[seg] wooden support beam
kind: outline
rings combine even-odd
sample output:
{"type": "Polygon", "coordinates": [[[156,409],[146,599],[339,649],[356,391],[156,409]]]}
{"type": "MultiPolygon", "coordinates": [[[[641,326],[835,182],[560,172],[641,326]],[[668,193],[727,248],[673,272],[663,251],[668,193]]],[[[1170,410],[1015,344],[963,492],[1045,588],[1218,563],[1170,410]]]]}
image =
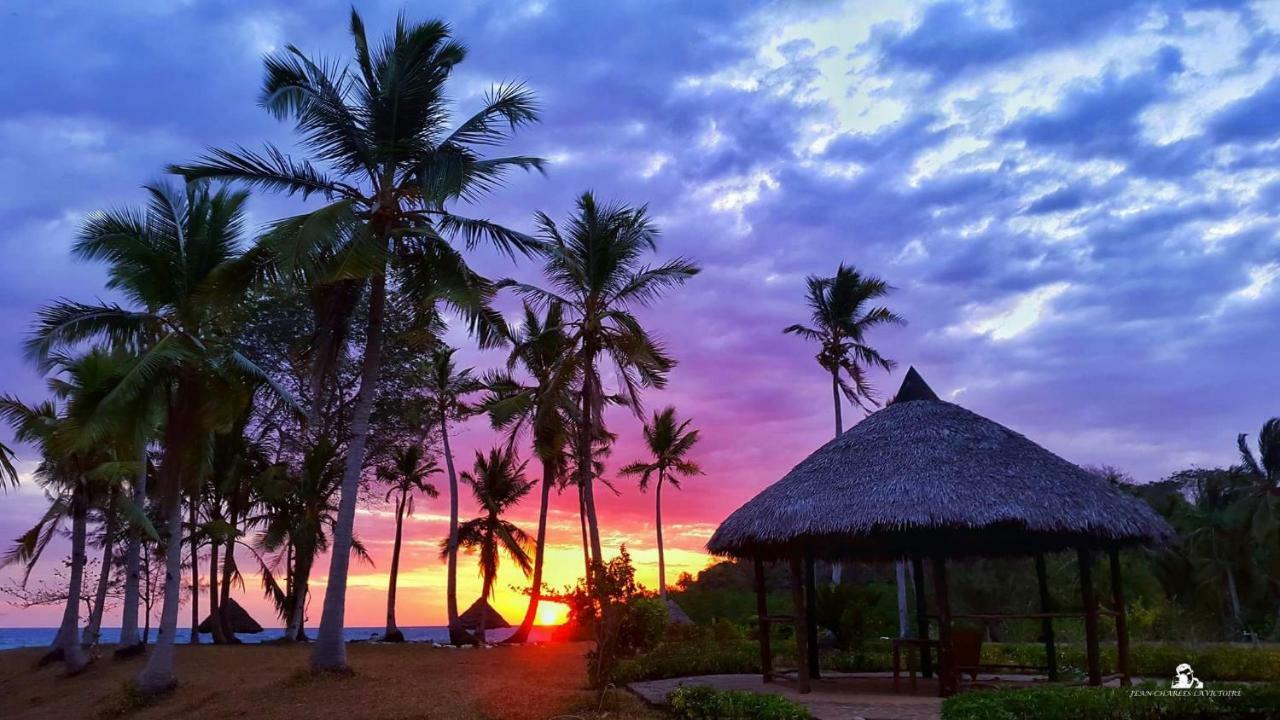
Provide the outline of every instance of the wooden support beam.
{"type": "Polygon", "coordinates": [[[817,593],[815,567],[815,561],[813,555],[806,551],[804,558],[804,570],[806,609],[806,621],[803,626],[806,634],[808,655],[808,665],[810,677],[817,680],[820,676],[819,661],[819,651],[817,639],[817,621],[816,598],[817,593]]]}
{"type": "Polygon", "coordinates": [[[1117,639],[1117,670],[1121,678],[1121,685],[1126,686],[1131,684],[1129,669],[1129,640],[1127,632],[1127,612],[1122,582],[1119,553],[1118,547],[1108,549],[1114,609],[1115,627],[1117,639]]]}
{"type": "Polygon", "coordinates": [[[807,626],[803,571],[803,561],[798,553],[790,557],[791,590],[792,594],[793,614],[796,619],[794,627],[794,633],[797,649],[797,682],[798,690],[802,695],[810,692],[810,677],[808,665],[807,634],[805,630],[807,626]]]}
{"type": "Polygon", "coordinates": [[[767,605],[767,590],[765,578],[764,564],[761,558],[755,557],[754,562],[755,588],[758,619],[760,654],[761,652],[761,665],[763,682],[768,683],[773,680],[772,659],[770,640],[770,621],[767,605]]]}
{"type": "Polygon", "coordinates": [[[1047,617],[1042,618],[1042,637],[1046,651],[1047,663],[1047,674],[1050,681],[1058,681],[1058,671],[1056,653],[1056,648],[1052,618],[1048,616],[1053,613],[1053,605],[1049,590],[1046,561],[1043,552],[1035,554],[1035,567],[1041,612],[1047,617]]]}
{"type": "Polygon", "coordinates": [[[1087,671],[1090,685],[1101,685],[1101,670],[1099,644],[1098,611],[1097,597],[1094,591],[1092,575],[1093,557],[1092,552],[1085,548],[1078,548],[1078,557],[1082,597],[1085,616],[1087,671]]]}
{"type": "Polygon", "coordinates": [[[945,560],[941,555],[934,555],[931,561],[938,620],[939,660],[938,677],[939,696],[948,697],[956,692],[958,684],[958,675],[952,651],[951,617],[946,573],[945,560]]]}
{"type": "MultiPolygon", "coordinates": [[[[929,637],[929,624],[925,586],[924,569],[921,556],[917,553],[912,555],[911,559],[916,611],[916,638],[927,641],[929,637]]],[[[931,678],[933,674],[932,654],[928,648],[920,648],[920,661],[921,673],[924,678],[931,678]]]]}

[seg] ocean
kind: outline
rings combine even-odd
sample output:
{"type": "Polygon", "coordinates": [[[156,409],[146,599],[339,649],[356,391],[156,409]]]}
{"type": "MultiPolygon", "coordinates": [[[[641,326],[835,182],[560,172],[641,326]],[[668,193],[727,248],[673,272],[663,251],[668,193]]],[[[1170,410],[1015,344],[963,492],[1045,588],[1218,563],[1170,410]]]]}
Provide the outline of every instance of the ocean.
{"type": "MultiPolygon", "coordinates": [[[[38,647],[50,645],[58,628],[0,628],[0,650],[24,647],[38,647]]],[[[448,642],[447,626],[422,626],[418,627],[400,627],[401,631],[408,642],[448,642]]],[[[384,627],[354,627],[343,629],[347,641],[367,641],[382,636],[384,627]]],[[[283,633],[283,628],[267,628],[262,633],[236,635],[244,643],[258,643],[279,638],[283,633]]],[[[530,641],[537,642],[550,640],[553,629],[535,626],[531,631],[530,641]]],[[[487,639],[491,642],[500,642],[513,633],[515,628],[487,630],[487,639]]],[[[103,628],[102,633],[102,644],[115,644],[119,637],[119,628],[103,628]]],[[[180,628],[177,632],[176,643],[185,644],[190,640],[190,627],[180,628]]],[[[316,628],[307,628],[308,637],[314,637],[316,628]]],[[[212,642],[207,634],[200,639],[206,643],[212,642]]],[[[156,628],[152,627],[151,642],[155,640],[156,628]]]]}

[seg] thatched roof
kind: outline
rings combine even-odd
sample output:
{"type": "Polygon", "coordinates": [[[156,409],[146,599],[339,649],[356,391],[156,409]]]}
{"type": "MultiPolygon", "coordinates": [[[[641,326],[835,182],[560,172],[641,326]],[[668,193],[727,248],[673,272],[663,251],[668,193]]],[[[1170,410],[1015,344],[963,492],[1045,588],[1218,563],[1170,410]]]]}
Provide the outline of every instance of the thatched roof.
{"type": "Polygon", "coordinates": [[[674,625],[694,625],[694,622],[683,609],[673,599],[669,598],[665,602],[668,616],[668,623],[674,625]]]}
{"type": "MultiPolygon", "coordinates": [[[[233,632],[239,634],[251,634],[263,632],[262,626],[255,620],[233,599],[228,599],[223,611],[227,613],[231,623],[233,632]]],[[[212,615],[205,618],[197,627],[198,632],[202,634],[209,634],[212,630],[212,615]]]]}
{"type": "Polygon", "coordinates": [[[782,478],[730,515],[707,543],[711,552],[723,555],[777,557],[791,553],[798,543],[806,545],[817,557],[833,559],[885,559],[917,552],[949,555],[1021,555],[1082,545],[1096,548],[1165,541],[1172,534],[1166,523],[1141,500],[1052,453],[1012,430],[938,397],[912,367],[895,399],[804,459],[782,478]]]}
{"type": "Polygon", "coordinates": [[[467,630],[478,630],[481,613],[485,612],[485,626],[487,630],[498,628],[506,628],[513,627],[507,621],[482,598],[477,600],[465,611],[459,617],[459,623],[467,630]]]}

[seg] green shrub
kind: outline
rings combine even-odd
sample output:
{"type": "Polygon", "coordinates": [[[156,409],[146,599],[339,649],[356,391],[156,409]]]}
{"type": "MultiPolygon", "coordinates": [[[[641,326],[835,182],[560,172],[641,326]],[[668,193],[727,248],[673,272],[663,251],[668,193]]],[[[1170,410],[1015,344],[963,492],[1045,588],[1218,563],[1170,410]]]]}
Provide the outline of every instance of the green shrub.
{"type": "Polygon", "coordinates": [[[704,686],[687,686],[676,689],[667,697],[672,716],[685,720],[806,720],[812,717],[805,707],[787,698],[776,695],[737,691],[722,691],[704,686]]]}
{"type": "Polygon", "coordinates": [[[633,598],[619,610],[623,613],[619,629],[618,652],[624,656],[653,649],[661,642],[668,624],[668,612],[665,604],[657,598],[639,596],[633,598]]]}
{"type": "MultiPolygon", "coordinates": [[[[1171,678],[1177,665],[1184,662],[1191,664],[1200,678],[1212,681],[1255,681],[1280,682],[1280,645],[1213,644],[1191,645],[1168,643],[1136,643],[1130,647],[1130,675],[1154,678],[1171,678]]],[[[983,646],[982,660],[986,663],[1042,666],[1045,662],[1043,645],[1031,643],[988,643],[983,646]]],[[[1059,668],[1065,671],[1082,671],[1086,666],[1086,650],[1082,644],[1060,644],[1056,647],[1059,668]]],[[[1116,672],[1116,647],[1105,643],[1101,647],[1100,659],[1104,675],[1116,672]]]]}
{"type": "Polygon", "coordinates": [[[954,696],[943,701],[942,720],[1262,720],[1276,717],[1280,709],[1280,684],[1212,686],[1211,691],[1225,690],[1240,691],[1238,696],[1211,696],[1207,695],[1173,696],[1134,694],[1134,691],[1164,691],[1168,686],[1151,684],[1132,688],[1047,687],[973,691],[954,696]]]}
{"type": "Polygon", "coordinates": [[[754,641],[711,642],[701,641],[664,643],[643,655],[618,661],[609,680],[619,686],[639,681],[712,674],[760,673],[759,648],[754,641]]]}

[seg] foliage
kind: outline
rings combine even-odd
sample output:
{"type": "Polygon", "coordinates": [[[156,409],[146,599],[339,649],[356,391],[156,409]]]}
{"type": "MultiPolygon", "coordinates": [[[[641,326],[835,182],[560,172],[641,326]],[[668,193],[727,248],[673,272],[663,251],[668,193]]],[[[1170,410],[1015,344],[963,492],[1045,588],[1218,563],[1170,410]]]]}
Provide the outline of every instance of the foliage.
{"type": "MultiPolygon", "coordinates": [[[[690,641],[666,642],[659,645],[650,652],[630,658],[619,660],[612,670],[609,681],[619,686],[639,681],[712,674],[756,673],[760,672],[760,654],[758,644],[753,640],[719,641],[700,639],[690,641]]],[[[787,656],[784,648],[775,648],[775,657],[780,658],[787,656]]]]}
{"type": "Polygon", "coordinates": [[[724,691],[705,686],[685,686],[676,689],[668,697],[669,709],[674,717],[686,720],[804,720],[811,717],[806,707],[783,696],[743,691],[724,691]]]}
{"type": "Polygon", "coordinates": [[[1215,720],[1261,720],[1274,717],[1275,710],[1280,706],[1280,684],[1225,686],[1213,686],[1212,691],[1239,691],[1235,696],[1219,695],[1168,696],[1162,693],[1168,686],[1155,684],[1124,688],[1047,687],[993,690],[963,693],[944,700],[942,711],[943,720],[1196,720],[1211,718],[1215,720]]]}
{"type": "MultiPolygon", "coordinates": [[[[1136,677],[1171,678],[1178,663],[1189,663],[1201,679],[1221,681],[1257,681],[1280,682],[1280,647],[1272,645],[1218,644],[1193,645],[1173,643],[1135,643],[1130,646],[1130,673],[1136,677]]],[[[1041,666],[1045,664],[1044,646],[1038,644],[1026,643],[988,643],[983,646],[983,661],[987,663],[1041,666]]],[[[1080,644],[1060,644],[1056,646],[1059,668],[1084,668],[1086,663],[1084,646],[1080,644]]],[[[1100,648],[1103,674],[1116,673],[1116,650],[1113,644],[1105,644],[1100,648]]]]}

